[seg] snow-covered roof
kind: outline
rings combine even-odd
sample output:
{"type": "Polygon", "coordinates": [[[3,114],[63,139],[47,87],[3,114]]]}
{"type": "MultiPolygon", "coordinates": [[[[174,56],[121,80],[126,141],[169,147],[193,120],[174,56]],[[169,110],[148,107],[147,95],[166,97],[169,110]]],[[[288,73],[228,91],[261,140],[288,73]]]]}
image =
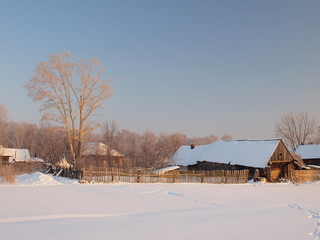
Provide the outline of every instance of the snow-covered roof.
{"type": "MultiPolygon", "coordinates": [[[[91,142],[85,147],[85,151],[84,151],[83,155],[107,155],[110,150],[110,148],[105,144],[101,142],[91,142]]],[[[123,155],[117,151],[113,149],[111,149],[111,156],[118,157],[122,157],[123,155]]]]}
{"type": "Polygon", "coordinates": [[[318,144],[314,144],[316,145],[301,145],[297,148],[295,153],[301,156],[302,159],[315,159],[320,158],[320,145],[318,144]]]}
{"type": "Polygon", "coordinates": [[[27,161],[31,161],[31,156],[30,158],[29,150],[28,149],[24,149],[8,148],[1,148],[0,150],[0,154],[1,156],[5,156],[10,157],[9,160],[11,162],[15,161],[16,162],[27,161]]]}
{"type": "Polygon", "coordinates": [[[189,146],[184,146],[180,147],[173,157],[173,164],[182,166],[186,166],[194,164],[200,161],[204,161],[238,165],[248,166],[260,168],[264,168],[267,164],[275,150],[281,140],[279,139],[268,139],[264,140],[225,140],[219,141],[206,145],[197,146],[193,149],[189,146]]]}
{"type": "Polygon", "coordinates": [[[178,166],[170,166],[168,167],[156,170],[155,173],[158,174],[163,174],[167,172],[179,169],[181,168],[178,166]]]}
{"type": "Polygon", "coordinates": [[[310,168],[308,169],[313,168],[320,169],[320,166],[316,165],[308,165],[306,166],[310,168]]]}

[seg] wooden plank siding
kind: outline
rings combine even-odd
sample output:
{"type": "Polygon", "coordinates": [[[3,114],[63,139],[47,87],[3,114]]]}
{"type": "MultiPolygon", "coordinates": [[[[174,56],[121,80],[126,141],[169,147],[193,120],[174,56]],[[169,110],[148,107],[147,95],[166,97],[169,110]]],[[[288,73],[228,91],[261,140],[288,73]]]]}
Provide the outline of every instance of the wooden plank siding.
{"type": "Polygon", "coordinates": [[[285,145],[282,140],[281,140],[278,145],[271,157],[269,161],[271,163],[275,163],[290,162],[294,159],[290,152],[285,145]]]}
{"type": "Polygon", "coordinates": [[[293,172],[294,182],[298,183],[307,182],[319,181],[320,179],[320,170],[294,170],[293,172]]]}
{"type": "Polygon", "coordinates": [[[282,140],[281,140],[272,155],[269,160],[268,165],[271,169],[268,169],[267,178],[269,182],[275,182],[279,180],[280,179],[286,179],[290,181],[292,181],[292,172],[294,168],[292,162],[294,159],[292,155],[285,145],[282,140]]]}
{"type": "Polygon", "coordinates": [[[303,162],[307,165],[313,165],[320,166],[320,159],[303,159],[303,162]]]}

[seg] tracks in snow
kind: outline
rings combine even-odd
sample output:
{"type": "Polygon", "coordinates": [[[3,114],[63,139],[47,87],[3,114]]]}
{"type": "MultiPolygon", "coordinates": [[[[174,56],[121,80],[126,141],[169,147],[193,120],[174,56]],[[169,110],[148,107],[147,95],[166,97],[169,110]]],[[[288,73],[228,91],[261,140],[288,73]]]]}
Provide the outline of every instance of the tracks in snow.
{"type": "Polygon", "coordinates": [[[308,214],[308,218],[310,218],[314,220],[316,226],[313,232],[309,233],[310,236],[311,234],[314,238],[314,240],[320,240],[320,214],[318,212],[311,210],[304,209],[304,208],[297,204],[291,204],[286,207],[288,207],[292,209],[303,211],[307,213],[308,214]]]}
{"type": "Polygon", "coordinates": [[[213,202],[203,201],[199,199],[192,196],[187,195],[185,194],[174,192],[162,190],[154,190],[156,191],[152,191],[140,192],[143,194],[149,194],[151,193],[162,194],[166,195],[170,197],[174,197],[184,199],[190,201],[192,201],[199,204],[213,206],[220,206],[222,205],[213,202]]]}

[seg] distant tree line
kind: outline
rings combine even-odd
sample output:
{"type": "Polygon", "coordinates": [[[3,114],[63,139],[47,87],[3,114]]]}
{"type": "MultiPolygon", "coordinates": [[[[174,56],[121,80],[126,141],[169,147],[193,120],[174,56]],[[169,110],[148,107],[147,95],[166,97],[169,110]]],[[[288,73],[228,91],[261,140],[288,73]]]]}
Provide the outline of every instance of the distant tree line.
{"type": "MultiPolygon", "coordinates": [[[[100,128],[96,129],[95,133],[92,132],[86,135],[83,141],[83,145],[93,142],[103,142],[112,149],[116,150],[122,154],[130,161],[131,167],[156,168],[166,166],[170,158],[177,150],[180,146],[193,144],[198,145],[208,144],[220,139],[215,134],[204,137],[188,137],[184,134],[180,133],[166,134],[164,133],[157,135],[150,131],[147,131],[141,134],[124,129],[120,129],[115,121],[106,121],[100,128]]],[[[60,127],[49,125],[39,125],[23,122],[8,121],[7,111],[4,105],[0,103],[0,143],[3,147],[29,149],[31,156],[42,158],[46,162],[54,164],[61,160],[64,157],[71,163],[73,159],[70,150],[68,142],[68,132],[60,127]]],[[[221,139],[232,139],[232,135],[224,134],[221,139]]]]}
{"type": "MultiPolygon", "coordinates": [[[[188,137],[182,133],[176,133],[168,134],[164,133],[157,135],[151,131],[147,131],[141,134],[125,129],[120,129],[115,121],[106,121],[103,125],[96,129],[95,133],[91,132],[87,134],[83,140],[83,145],[93,142],[100,142],[104,143],[111,149],[117,150],[121,154],[130,161],[130,167],[157,168],[166,166],[175,152],[183,145],[200,145],[209,144],[218,140],[220,138],[213,134],[205,137],[188,137]]],[[[31,156],[42,158],[46,162],[54,164],[65,157],[71,164],[73,159],[68,142],[68,133],[63,128],[50,125],[39,125],[23,122],[19,122],[9,121],[7,111],[4,105],[0,103],[0,143],[3,147],[29,149],[31,156]]],[[[295,113],[288,112],[284,114],[280,120],[275,123],[275,134],[283,139],[289,148],[294,151],[297,146],[307,144],[320,144],[320,138],[319,126],[316,117],[303,112],[295,113]]],[[[225,140],[232,139],[231,135],[225,134],[220,139],[225,140]]]]}
{"type": "Polygon", "coordinates": [[[220,139],[214,134],[204,137],[197,137],[189,138],[184,134],[180,133],[166,134],[164,133],[157,135],[150,131],[147,131],[142,134],[135,133],[124,129],[120,130],[115,122],[111,122],[106,122],[103,127],[101,134],[99,137],[101,141],[111,148],[116,150],[123,154],[127,158],[131,160],[134,166],[150,168],[156,168],[166,166],[169,160],[176,151],[183,145],[192,145],[190,144],[201,145],[208,144],[220,139]]]}

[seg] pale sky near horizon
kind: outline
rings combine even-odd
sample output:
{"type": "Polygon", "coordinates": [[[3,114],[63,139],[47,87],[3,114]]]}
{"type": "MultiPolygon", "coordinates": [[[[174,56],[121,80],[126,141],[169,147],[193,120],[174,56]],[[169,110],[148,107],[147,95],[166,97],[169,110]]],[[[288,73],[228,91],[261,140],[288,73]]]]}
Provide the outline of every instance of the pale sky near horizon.
{"type": "Polygon", "coordinates": [[[222,1],[192,0],[100,0],[34,1],[0,0],[0,78],[1,86],[0,101],[9,109],[9,116],[12,121],[39,123],[40,115],[38,111],[39,105],[32,102],[23,87],[32,76],[37,63],[44,60],[53,53],[71,51],[73,60],[97,57],[106,69],[106,75],[113,78],[112,86],[115,96],[104,104],[104,109],[100,111],[99,122],[114,119],[121,128],[141,133],[147,130],[153,131],[157,134],[180,132],[192,137],[214,134],[221,137],[225,132],[237,138],[274,138],[274,123],[287,111],[305,111],[320,118],[320,1],[272,0],[267,1],[247,0],[226,0],[222,1]]]}

